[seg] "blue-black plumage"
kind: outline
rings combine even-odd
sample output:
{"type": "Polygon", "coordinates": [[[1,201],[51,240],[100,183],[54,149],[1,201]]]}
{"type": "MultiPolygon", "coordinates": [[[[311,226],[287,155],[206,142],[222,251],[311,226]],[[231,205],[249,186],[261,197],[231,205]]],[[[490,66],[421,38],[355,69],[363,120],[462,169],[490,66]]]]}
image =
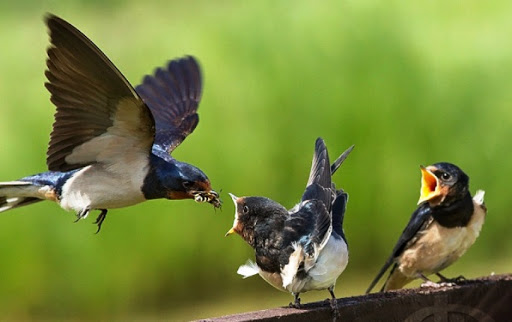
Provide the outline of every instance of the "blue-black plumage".
{"type": "Polygon", "coordinates": [[[256,263],[249,262],[239,268],[238,273],[246,277],[258,274],[267,282],[278,289],[290,292],[295,296],[295,307],[300,305],[299,293],[306,291],[328,289],[333,299],[332,304],[335,305],[334,285],[338,277],[344,270],[348,262],[348,247],[343,229],[343,220],[349,195],[341,189],[337,189],[330,179],[354,147],[347,149],[331,166],[325,142],[319,137],[316,142],[312,165],[305,191],[299,203],[289,210],[273,200],[263,197],[232,197],[236,207],[234,226],[226,235],[237,232],[255,251],[256,263]]]}
{"type": "Polygon", "coordinates": [[[149,199],[163,198],[172,199],[193,199],[198,202],[207,202],[218,208],[221,204],[218,193],[212,190],[210,181],[204,172],[192,165],[172,158],[171,153],[197,126],[199,119],[197,111],[202,91],[202,79],[199,65],[194,57],[189,56],[172,61],[164,68],[158,68],[153,76],[147,75],[141,84],[134,89],[126,79],[105,55],[83,34],[69,23],[53,15],[48,15],[45,20],[49,29],[51,45],[48,49],[47,70],[45,74],[48,80],[45,85],[51,94],[51,101],[57,108],[47,154],[47,163],[49,171],[20,179],[16,181],[0,183],[0,212],[44,200],[56,201],[63,209],[76,211],[79,220],[86,217],[91,210],[102,210],[97,222],[99,231],[108,209],[130,206],[149,199]]]}
{"type": "Polygon", "coordinates": [[[28,182],[35,186],[52,186],[57,196],[60,196],[62,193],[62,188],[65,182],[73,176],[79,169],[69,171],[65,172],[54,171],[50,171],[37,174],[20,179],[20,181],[28,182]]]}

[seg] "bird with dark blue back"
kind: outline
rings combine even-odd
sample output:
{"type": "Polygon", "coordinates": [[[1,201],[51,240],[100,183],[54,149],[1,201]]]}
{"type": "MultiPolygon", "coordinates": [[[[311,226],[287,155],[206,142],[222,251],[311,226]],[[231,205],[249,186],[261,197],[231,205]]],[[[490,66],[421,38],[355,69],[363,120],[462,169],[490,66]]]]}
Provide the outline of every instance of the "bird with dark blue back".
{"type": "Polygon", "coordinates": [[[289,210],[273,200],[263,197],[238,197],[231,195],[236,207],[235,219],[232,227],[226,235],[235,233],[241,236],[255,251],[256,263],[249,261],[238,269],[238,273],[246,278],[258,274],[267,282],[279,290],[290,292],[296,299],[291,306],[300,307],[300,293],[312,290],[328,290],[332,298],[331,302],[335,318],[337,313],[334,289],[337,278],[344,270],[348,263],[348,247],[343,228],[343,220],[349,195],[342,189],[337,189],[331,178],[352,150],[353,146],[340,155],[331,166],[328,153],[323,139],[317,138],[310,175],[300,202],[289,210]]]}
{"type": "Polygon", "coordinates": [[[190,164],[176,160],[170,154],[196,127],[199,120],[197,111],[202,91],[202,81],[200,69],[196,60],[190,56],[168,62],[167,68],[158,68],[153,76],[146,76],[141,84],[134,89],[122,74],[94,43],[69,23],[53,15],[48,15],[45,20],[49,30],[51,45],[47,51],[46,87],[51,94],[51,100],[57,108],[47,155],[47,163],[49,171],[13,181],[0,183],[0,212],[46,200],[57,202],[63,209],[76,211],[78,220],[85,218],[93,210],[101,210],[96,222],[99,231],[109,209],[131,206],[149,199],[165,198],[170,199],[193,199],[198,202],[207,202],[217,208],[221,206],[219,195],[212,189],[210,181],[204,172],[190,164]]]}

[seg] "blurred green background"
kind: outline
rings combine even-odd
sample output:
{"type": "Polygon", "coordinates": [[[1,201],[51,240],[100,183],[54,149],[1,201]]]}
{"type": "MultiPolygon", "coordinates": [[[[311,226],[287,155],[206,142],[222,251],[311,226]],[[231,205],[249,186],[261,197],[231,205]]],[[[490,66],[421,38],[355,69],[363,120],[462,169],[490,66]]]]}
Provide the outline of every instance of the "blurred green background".
{"type": "MultiPolygon", "coordinates": [[[[419,2],[399,1],[166,1],[82,1],[0,1],[0,150],[0,179],[7,181],[45,170],[45,152],[55,110],[43,85],[48,36],[42,20],[45,11],[62,16],[92,39],[134,85],[169,59],[187,54],[196,55],[202,64],[205,84],[198,129],[175,152],[175,157],[196,164],[208,174],[215,189],[223,189],[224,207],[221,212],[191,201],[152,201],[129,208],[111,211],[99,235],[94,235],[96,213],[74,225],[74,216],[48,201],[0,215],[0,319],[131,320],[186,320],[286,305],[293,297],[273,289],[257,276],[246,280],[236,274],[237,267],[253,256],[252,250],[237,236],[223,237],[232,224],[234,209],[227,194],[269,196],[290,208],[301,196],[308,174],[316,136],[323,136],[333,158],[353,143],[357,147],[333,180],[351,194],[344,228],[351,248],[349,265],[338,281],[336,294],[341,297],[362,294],[391,249],[416,206],[420,183],[419,165],[443,161],[456,163],[471,176],[471,190],[485,189],[489,214],[478,241],[462,259],[445,271],[448,276],[463,274],[471,277],[512,271],[511,209],[512,145],[512,25],[510,1],[419,2]]],[[[304,302],[328,298],[328,292],[309,292],[302,296],[304,302]]]]}

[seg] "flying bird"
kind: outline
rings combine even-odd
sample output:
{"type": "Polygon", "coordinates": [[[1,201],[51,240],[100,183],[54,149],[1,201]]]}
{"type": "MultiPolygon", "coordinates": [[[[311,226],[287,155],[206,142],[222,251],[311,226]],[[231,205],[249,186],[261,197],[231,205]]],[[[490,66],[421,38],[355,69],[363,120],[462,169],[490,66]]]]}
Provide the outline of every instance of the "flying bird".
{"type": "Polygon", "coordinates": [[[459,167],[450,163],[442,162],[425,167],[421,166],[422,180],[418,207],[413,213],[408,224],[402,233],[391,254],[365,293],[370,292],[391,265],[390,273],[381,290],[383,291],[401,288],[413,280],[420,278],[427,282],[431,282],[427,276],[435,273],[444,282],[456,282],[462,278],[449,279],[440,274],[442,270],[449,266],[462,256],[475,241],[479,234],[483,225],[487,210],[484,203],[484,191],[478,190],[472,199],[469,190],[469,178],[459,167]]]}
{"type": "Polygon", "coordinates": [[[0,212],[20,207],[44,200],[54,201],[64,209],[76,211],[77,221],[84,218],[93,210],[101,211],[96,221],[99,231],[109,209],[131,206],[149,199],[165,198],[170,199],[193,199],[198,202],[207,202],[218,208],[221,204],[218,193],[212,190],[210,181],[204,172],[190,164],[176,160],[170,154],[196,127],[199,120],[197,112],[202,90],[202,82],[200,68],[196,60],[190,56],[170,61],[166,68],[158,68],[153,76],[146,76],[141,84],[134,89],[122,74],[96,45],[71,24],[54,15],[48,15],[45,20],[49,30],[51,45],[47,51],[46,87],[51,94],[51,101],[57,108],[46,159],[49,171],[30,176],[14,181],[0,183],[0,212]]]}
{"type": "Polygon", "coordinates": [[[290,292],[295,296],[294,307],[300,307],[300,293],[312,290],[328,290],[332,298],[331,305],[335,305],[336,299],[334,292],[335,283],[338,277],[344,270],[348,262],[348,247],[343,228],[343,220],[349,195],[341,189],[337,189],[330,179],[352,150],[353,146],[348,149],[330,166],[328,152],[323,139],[317,138],[312,165],[305,191],[300,202],[290,210],[270,199],[263,197],[238,197],[231,195],[236,207],[235,217],[233,226],[226,235],[237,233],[255,250],[256,263],[249,261],[237,270],[244,278],[258,274],[266,281],[277,289],[290,292]]]}

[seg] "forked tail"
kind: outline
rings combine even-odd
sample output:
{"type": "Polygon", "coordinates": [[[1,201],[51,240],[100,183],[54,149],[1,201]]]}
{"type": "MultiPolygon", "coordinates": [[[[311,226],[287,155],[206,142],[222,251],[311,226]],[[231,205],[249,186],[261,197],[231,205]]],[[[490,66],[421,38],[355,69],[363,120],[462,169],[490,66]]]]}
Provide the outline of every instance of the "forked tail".
{"type": "Polygon", "coordinates": [[[0,182],[0,212],[3,212],[12,209],[28,205],[36,202],[43,201],[37,196],[40,194],[39,189],[40,187],[33,184],[29,182],[23,181],[12,181],[10,182],[0,182]]]}

